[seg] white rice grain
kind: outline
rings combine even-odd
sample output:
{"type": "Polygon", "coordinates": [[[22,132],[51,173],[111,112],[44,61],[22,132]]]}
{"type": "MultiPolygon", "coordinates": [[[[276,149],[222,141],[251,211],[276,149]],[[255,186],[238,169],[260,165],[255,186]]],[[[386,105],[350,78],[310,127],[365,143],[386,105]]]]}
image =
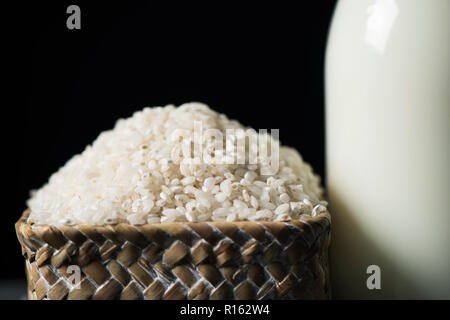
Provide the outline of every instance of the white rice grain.
{"type": "MultiPolygon", "coordinates": [[[[164,223],[178,221],[210,221],[265,220],[286,221],[304,216],[314,216],[326,210],[327,203],[323,201],[319,177],[314,174],[311,168],[294,149],[282,146],[268,135],[269,144],[279,144],[279,170],[271,175],[261,175],[261,169],[270,166],[270,158],[258,153],[259,144],[252,144],[246,151],[246,157],[237,154],[236,142],[244,141],[243,129],[247,129],[238,122],[218,113],[201,103],[186,103],[177,108],[171,104],[165,107],[145,108],[126,119],[119,119],[113,129],[101,133],[96,140],[80,154],[76,155],[50,177],[48,183],[38,190],[32,192],[27,203],[31,211],[29,218],[31,222],[54,225],[69,225],[85,223],[95,225],[113,224],[124,221],[134,225],[164,223]],[[200,147],[199,142],[192,138],[197,122],[201,122],[203,130],[215,129],[222,133],[230,150],[217,149],[218,141],[200,140],[201,147],[217,156],[219,160],[228,159],[249,159],[249,155],[257,156],[258,163],[245,163],[241,164],[217,162],[209,163],[191,163],[188,158],[177,159],[174,152],[188,146],[200,147]],[[183,139],[173,135],[177,129],[184,129],[189,134],[183,139]],[[240,129],[241,136],[226,134],[228,129],[240,129]]],[[[254,137],[267,137],[254,131],[254,137]]]]}

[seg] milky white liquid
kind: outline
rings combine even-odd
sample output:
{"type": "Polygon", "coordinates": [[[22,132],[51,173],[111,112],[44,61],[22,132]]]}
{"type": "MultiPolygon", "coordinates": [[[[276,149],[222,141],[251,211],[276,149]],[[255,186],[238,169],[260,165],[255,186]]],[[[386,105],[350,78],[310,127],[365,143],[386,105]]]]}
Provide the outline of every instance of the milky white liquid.
{"type": "Polygon", "coordinates": [[[333,220],[331,254],[331,277],[333,298],[425,298],[450,299],[450,54],[450,0],[343,0],[338,3],[329,36],[326,59],[326,110],[327,186],[333,220]],[[378,265],[381,269],[381,290],[369,290],[366,285],[368,265],[378,265]]]}

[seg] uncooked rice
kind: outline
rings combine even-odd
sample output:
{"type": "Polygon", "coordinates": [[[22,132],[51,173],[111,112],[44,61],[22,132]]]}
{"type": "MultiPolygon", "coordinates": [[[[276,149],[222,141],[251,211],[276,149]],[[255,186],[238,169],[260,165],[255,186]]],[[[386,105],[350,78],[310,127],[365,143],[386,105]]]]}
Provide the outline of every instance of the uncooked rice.
{"type": "MultiPolygon", "coordinates": [[[[174,130],[180,128],[194,132],[194,122],[202,121],[202,130],[216,128],[225,134],[225,129],[247,129],[235,120],[231,120],[200,103],[186,103],[177,108],[171,104],[165,107],[146,108],[127,119],[119,119],[113,130],[102,132],[95,141],[80,154],[76,155],[50,177],[49,182],[40,189],[32,192],[27,204],[31,210],[29,221],[42,224],[60,225],[85,223],[95,225],[101,225],[125,222],[135,225],[174,222],[261,220],[286,221],[306,215],[314,215],[326,210],[326,202],[322,200],[322,191],[319,178],[295,149],[279,145],[279,170],[273,175],[260,175],[261,170],[266,162],[262,159],[256,163],[233,164],[219,163],[209,164],[205,163],[189,164],[183,159],[173,160],[172,152],[178,142],[170,138],[174,130]]],[[[270,143],[280,143],[269,136],[270,143]]]]}

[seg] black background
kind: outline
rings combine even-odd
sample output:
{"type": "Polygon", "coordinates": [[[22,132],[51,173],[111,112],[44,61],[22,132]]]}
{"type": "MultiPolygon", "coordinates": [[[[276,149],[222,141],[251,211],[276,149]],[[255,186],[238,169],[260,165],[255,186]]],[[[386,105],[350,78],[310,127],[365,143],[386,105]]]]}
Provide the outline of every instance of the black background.
{"type": "Polygon", "coordinates": [[[2,129],[9,128],[3,133],[4,147],[3,160],[8,160],[2,179],[8,190],[3,201],[4,212],[0,232],[0,278],[24,277],[24,269],[19,246],[14,233],[14,224],[25,208],[29,190],[42,186],[50,176],[73,155],[80,152],[103,130],[112,128],[117,118],[126,117],[143,107],[197,101],[205,102],[214,109],[255,128],[280,128],[280,140],[285,144],[296,147],[319,174],[324,177],[323,65],[327,33],[335,2],[330,0],[312,1],[286,3],[274,2],[265,4],[221,1],[173,3],[167,1],[163,4],[145,1],[95,2],[72,1],[20,3],[20,7],[2,14],[12,17],[6,29],[12,41],[7,50],[11,56],[5,61],[12,73],[7,80],[9,87],[4,98],[2,129]],[[68,30],[66,26],[66,9],[72,3],[81,7],[81,30],[68,30]]]}

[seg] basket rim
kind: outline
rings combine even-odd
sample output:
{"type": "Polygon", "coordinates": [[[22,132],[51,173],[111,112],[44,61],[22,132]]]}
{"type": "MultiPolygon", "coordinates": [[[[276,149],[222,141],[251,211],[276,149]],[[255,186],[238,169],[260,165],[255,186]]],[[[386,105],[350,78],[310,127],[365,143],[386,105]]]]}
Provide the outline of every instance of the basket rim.
{"type": "Polygon", "coordinates": [[[324,222],[330,225],[331,223],[331,216],[328,210],[319,213],[315,216],[304,217],[287,221],[278,221],[258,220],[250,221],[246,220],[230,221],[209,221],[187,222],[179,222],[181,221],[172,222],[149,224],[134,225],[129,223],[123,222],[100,225],[90,224],[84,223],[80,224],[62,225],[43,224],[27,221],[27,220],[31,211],[28,207],[22,214],[18,221],[15,223],[16,227],[20,225],[27,225],[33,228],[70,227],[88,226],[91,228],[103,228],[123,226],[129,227],[142,228],[149,226],[165,229],[171,226],[207,224],[214,226],[224,226],[228,225],[230,226],[234,225],[238,226],[259,224],[264,226],[271,225],[280,225],[303,223],[309,224],[311,223],[324,222]]]}
{"type": "MultiPolygon", "coordinates": [[[[180,238],[188,237],[189,231],[186,229],[192,230],[197,233],[199,229],[215,229],[230,236],[234,234],[236,230],[243,229],[253,234],[261,234],[261,230],[268,230],[282,238],[296,230],[306,236],[315,239],[324,232],[330,232],[331,228],[331,217],[328,211],[321,212],[314,217],[309,217],[282,222],[274,221],[237,221],[229,222],[225,221],[195,222],[177,222],[137,225],[132,225],[128,223],[122,223],[104,225],[79,224],[58,226],[56,225],[38,224],[26,221],[31,211],[27,208],[15,225],[16,236],[22,247],[22,255],[27,251],[32,252],[40,248],[42,243],[54,243],[57,247],[62,243],[67,241],[66,235],[82,233],[86,233],[91,235],[107,233],[114,237],[126,239],[133,243],[137,243],[142,244],[149,237],[158,237],[162,232],[180,238]]],[[[199,237],[204,238],[204,234],[199,237]]]]}

